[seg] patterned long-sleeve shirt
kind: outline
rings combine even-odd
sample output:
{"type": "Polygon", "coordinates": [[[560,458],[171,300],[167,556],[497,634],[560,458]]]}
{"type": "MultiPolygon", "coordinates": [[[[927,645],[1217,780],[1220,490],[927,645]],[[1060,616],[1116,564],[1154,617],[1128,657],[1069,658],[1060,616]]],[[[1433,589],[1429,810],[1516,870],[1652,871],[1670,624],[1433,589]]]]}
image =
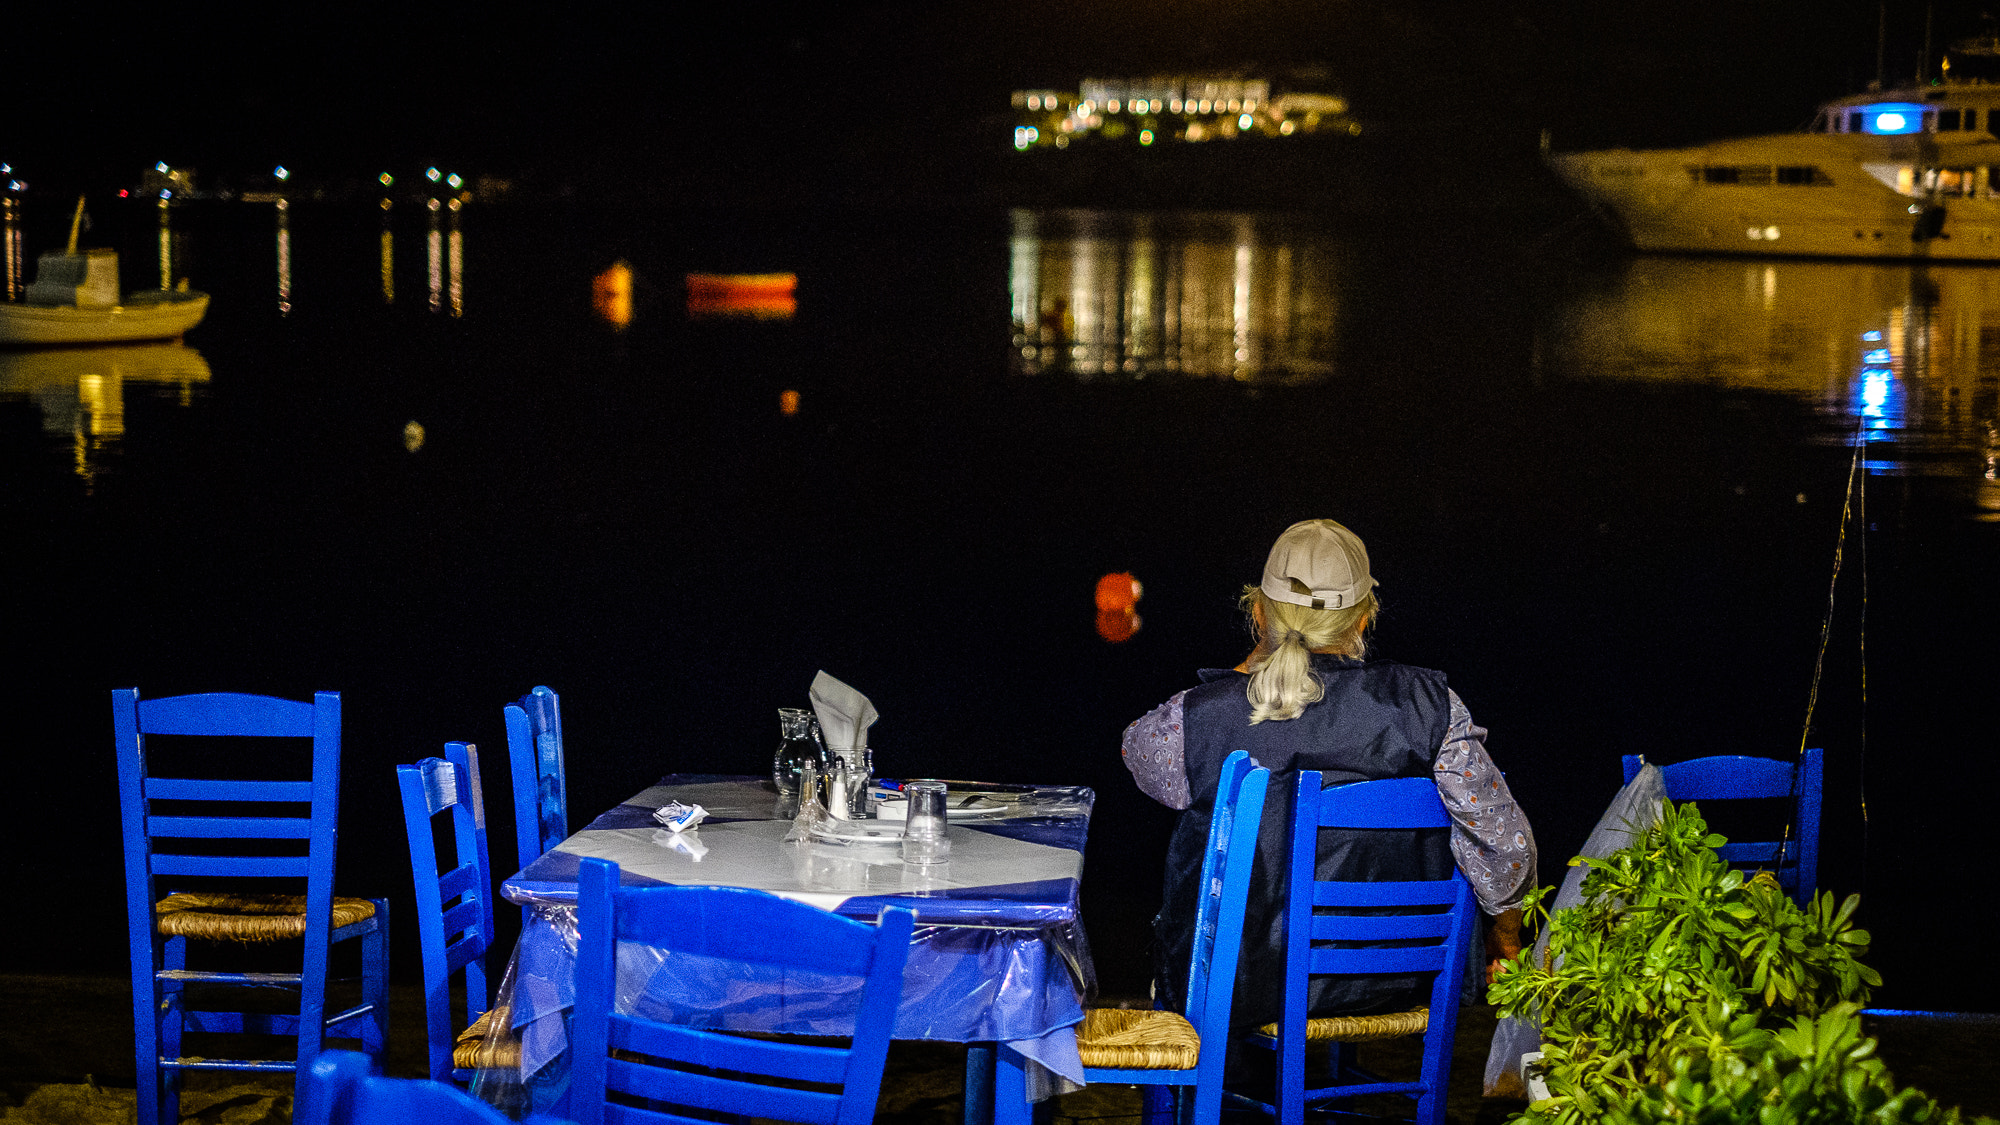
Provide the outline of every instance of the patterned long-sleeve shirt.
{"type": "MultiPolygon", "coordinates": [[[[1536,873],[1536,848],[1531,828],[1485,748],[1486,729],[1473,724],[1469,712],[1455,692],[1449,692],[1450,724],[1432,768],[1439,795],[1453,822],[1450,844],[1457,866],[1468,877],[1484,912],[1494,915],[1519,906],[1536,873]]],[[[1122,742],[1123,758],[1141,791],[1170,808],[1186,809],[1192,802],[1186,767],[1182,691],[1126,728],[1122,742]]]]}

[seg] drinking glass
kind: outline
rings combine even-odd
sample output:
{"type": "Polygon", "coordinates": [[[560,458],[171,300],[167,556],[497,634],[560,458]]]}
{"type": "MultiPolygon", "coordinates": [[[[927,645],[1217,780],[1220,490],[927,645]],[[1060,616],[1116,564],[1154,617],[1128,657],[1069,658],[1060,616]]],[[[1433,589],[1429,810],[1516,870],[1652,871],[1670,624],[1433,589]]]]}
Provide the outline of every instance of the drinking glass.
{"type": "Polygon", "coordinates": [[[948,861],[952,844],[947,836],[946,785],[943,781],[911,781],[904,785],[903,792],[907,800],[906,819],[902,844],[902,858],[906,864],[928,865],[948,861]]]}

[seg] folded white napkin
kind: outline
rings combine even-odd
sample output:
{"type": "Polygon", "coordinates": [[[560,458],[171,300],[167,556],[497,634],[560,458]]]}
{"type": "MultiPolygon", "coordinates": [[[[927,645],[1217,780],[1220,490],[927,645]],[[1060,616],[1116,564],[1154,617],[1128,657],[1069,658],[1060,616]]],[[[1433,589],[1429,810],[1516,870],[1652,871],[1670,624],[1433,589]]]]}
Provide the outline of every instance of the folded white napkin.
{"type": "Polygon", "coordinates": [[[810,696],[827,748],[835,751],[867,747],[867,729],[879,718],[874,706],[864,695],[821,669],[811,685],[810,696]]]}

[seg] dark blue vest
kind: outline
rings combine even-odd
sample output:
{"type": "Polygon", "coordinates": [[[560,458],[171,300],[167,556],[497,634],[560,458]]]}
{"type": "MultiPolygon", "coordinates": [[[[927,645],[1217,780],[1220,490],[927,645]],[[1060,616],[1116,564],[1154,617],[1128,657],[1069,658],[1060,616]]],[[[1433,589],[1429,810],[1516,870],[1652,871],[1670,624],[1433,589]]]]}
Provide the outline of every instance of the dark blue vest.
{"type": "MultiPolygon", "coordinates": [[[[1281,1014],[1292,797],[1300,770],[1319,770],[1327,786],[1385,778],[1428,777],[1449,725],[1449,701],[1443,673],[1386,662],[1363,662],[1339,656],[1313,655],[1312,667],[1325,689],[1323,698],[1294,719],[1251,724],[1246,673],[1202,669],[1203,684],[1186,692],[1183,711],[1185,756],[1193,804],[1180,815],[1169,848],[1163,908],[1155,923],[1159,997],[1182,1011],[1200,874],[1222,761],[1240,748],[1272,771],[1250,890],[1232,1023],[1239,1027],[1266,1024],[1281,1014]]],[[[1356,880],[1446,879],[1453,868],[1447,829],[1408,831],[1321,831],[1316,859],[1317,878],[1356,880]]],[[[1423,977],[1315,977],[1308,998],[1313,1015],[1360,1014],[1397,1010],[1423,1002],[1423,977]]]]}

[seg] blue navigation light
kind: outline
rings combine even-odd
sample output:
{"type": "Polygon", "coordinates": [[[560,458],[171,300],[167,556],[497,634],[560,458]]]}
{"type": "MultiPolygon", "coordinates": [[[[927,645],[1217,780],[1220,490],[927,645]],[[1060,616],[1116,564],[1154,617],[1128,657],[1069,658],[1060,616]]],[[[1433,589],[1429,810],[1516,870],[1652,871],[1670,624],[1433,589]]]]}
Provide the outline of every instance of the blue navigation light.
{"type": "Polygon", "coordinates": [[[1864,362],[1870,364],[1886,364],[1891,362],[1890,352],[1886,349],[1877,349],[1867,352],[1864,356],[1864,362]]]}
{"type": "Polygon", "coordinates": [[[1870,342],[1879,342],[1883,337],[1882,331],[1877,330],[1870,330],[1862,333],[1862,340],[1870,342]]]}
{"type": "Polygon", "coordinates": [[[1922,130],[1924,107],[1913,103],[1890,103],[1874,103],[1860,108],[1863,115],[1863,132],[1876,135],[1899,135],[1916,133],[1922,130]]]}

